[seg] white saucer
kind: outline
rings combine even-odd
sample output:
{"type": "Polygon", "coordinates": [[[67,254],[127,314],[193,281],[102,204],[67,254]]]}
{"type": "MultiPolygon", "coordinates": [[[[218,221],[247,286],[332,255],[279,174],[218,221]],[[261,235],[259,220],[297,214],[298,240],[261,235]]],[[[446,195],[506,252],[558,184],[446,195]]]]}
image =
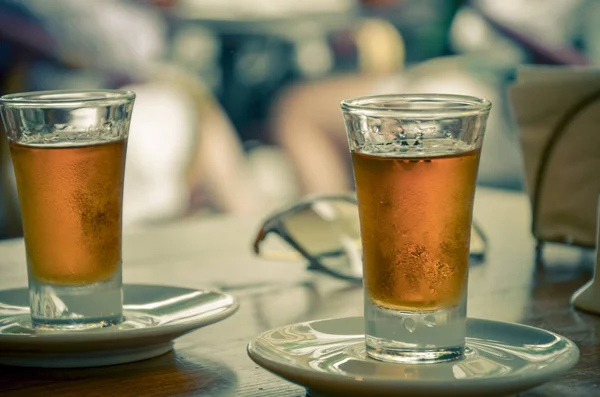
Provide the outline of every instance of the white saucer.
{"type": "Polygon", "coordinates": [[[248,355],[260,366],[292,382],[306,387],[311,397],[338,396],[425,396],[436,397],[501,396],[527,390],[550,380],[569,370],[578,362],[579,351],[573,342],[559,335],[540,329],[522,325],[478,319],[469,319],[467,325],[467,342],[468,352],[464,359],[438,364],[392,364],[366,358],[363,330],[363,319],[358,317],[314,321],[286,326],[266,332],[248,345],[248,355]]]}
{"type": "Polygon", "coordinates": [[[124,285],[124,311],[125,321],[119,325],[92,330],[64,332],[60,331],[34,331],[31,326],[28,303],[28,292],[25,288],[0,291],[0,364],[7,365],[37,367],[87,367],[120,364],[154,357],[172,350],[172,340],[191,331],[225,319],[237,311],[238,303],[233,297],[217,291],[199,290],[175,287],[147,285],[124,285]]]}

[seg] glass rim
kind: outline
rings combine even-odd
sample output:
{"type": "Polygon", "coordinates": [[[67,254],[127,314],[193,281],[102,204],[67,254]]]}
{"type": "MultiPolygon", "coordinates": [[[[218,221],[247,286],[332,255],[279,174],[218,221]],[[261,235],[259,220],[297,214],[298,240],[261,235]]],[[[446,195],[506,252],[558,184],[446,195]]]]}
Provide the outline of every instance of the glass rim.
{"type": "Polygon", "coordinates": [[[0,96],[0,105],[11,107],[56,107],[60,108],[83,107],[107,105],[113,104],[126,103],[134,100],[136,95],[133,91],[118,89],[95,89],[93,90],[56,90],[36,91],[16,93],[0,96]]]}
{"type": "Polygon", "coordinates": [[[428,118],[454,117],[489,112],[493,103],[487,99],[468,95],[425,93],[408,93],[406,94],[387,94],[352,97],[344,100],[340,104],[343,111],[347,113],[358,113],[370,116],[394,116],[428,118]]]}

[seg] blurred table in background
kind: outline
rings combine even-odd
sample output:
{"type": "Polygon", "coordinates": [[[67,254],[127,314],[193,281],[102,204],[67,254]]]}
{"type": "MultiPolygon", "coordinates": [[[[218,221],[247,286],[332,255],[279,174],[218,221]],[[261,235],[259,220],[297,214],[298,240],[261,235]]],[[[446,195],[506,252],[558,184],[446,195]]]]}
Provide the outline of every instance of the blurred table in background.
{"type": "MultiPolygon", "coordinates": [[[[59,396],[63,397],[92,395],[157,396],[196,396],[297,397],[305,395],[303,389],[278,378],[254,364],[246,355],[246,344],[265,330],[291,323],[322,318],[362,315],[362,287],[304,270],[304,263],[260,260],[251,254],[251,241],[259,226],[262,217],[219,217],[194,218],[167,225],[157,225],[128,233],[124,240],[124,282],[160,284],[197,288],[219,288],[239,298],[241,308],[232,318],[184,336],[175,343],[175,351],[154,359],[112,367],[69,370],[58,370],[0,367],[0,388],[3,396],[59,396]]],[[[570,337],[581,349],[581,360],[573,370],[545,385],[519,395],[523,397],[593,396],[600,392],[600,317],[574,311],[569,304],[571,294],[590,278],[590,269],[571,259],[565,261],[548,251],[550,265],[537,270],[534,261],[534,243],[529,231],[529,202],[525,194],[479,188],[476,195],[475,217],[488,237],[489,247],[486,262],[471,267],[469,285],[469,316],[517,322],[544,328],[570,337]]],[[[0,289],[26,286],[26,270],[24,248],[21,239],[0,243],[0,289]]]]}
{"type": "Polygon", "coordinates": [[[360,14],[355,0],[309,0],[297,2],[264,0],[260,1],[230,0],[186,0],[177,2],[170,12],[175,29],[173,48],[174,55],[192,69],[196,69],[214,90],[238,131],[243,141],[255,140],[264,142],[264,127],[260,123],[267,115],[271,101],[280,88],[299,79],[319,77],[333,71],[335,62],[327,38],[331,33],[353,28],[360,14]]]}
{"type": "Polygon", "coordinates": [[[356,0],[317,0],[291,1],[256,0],[251,2],[244,0],[179,0],[172,10],[172,14],[179,19],[198,22],[221,33],[251,34],[255,33],[298,39],[301,35],[317,31],[321,33],[342,27],[346,27],[356,16],[358,12],[358,6],[356,0]]]}

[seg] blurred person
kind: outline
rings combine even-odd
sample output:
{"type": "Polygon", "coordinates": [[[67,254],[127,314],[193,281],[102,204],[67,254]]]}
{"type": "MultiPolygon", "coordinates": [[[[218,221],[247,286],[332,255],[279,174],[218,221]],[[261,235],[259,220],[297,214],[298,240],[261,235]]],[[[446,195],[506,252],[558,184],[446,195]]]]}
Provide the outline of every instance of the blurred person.
{"type": "MultiPolygon", "coordinates": [[[[346,138],[339,107],[340,100],[355,96],[390,93],[453,93],[487,97],[493,104],[482,155],[478,182],[486,185],[515,189],[522,188],[522,161],[519,144],[511,119],[504,91],[515,66],[523,62],[538,60],[555,64],[583,64],[588,61],[576,49],[578,41],[592,63],[598,56],[600,45],[600,31],[593,17],[600,14],[600,5],[594,0],[510,1],[477,0],[472,2],[453,2],[455,7],[448,10],[456,12],[456,20],[446,25],[447,19],[437,18],[446,32],[446,39],[432,41],[440,56],[445,41],[446,52],[463,55],[437,57],[405,69],[373,76],[360,73],[331,77],[322,81],[304,82],[285,89],[274,103],[271,116],[273,140],[284,150],[293,166],[303,193],[332,193],[353,189],[346,138]],[[526,6],[526,12],[522,14],[516,11],[526,6]]],[[[389,17],[401,31],[406,47],[407,64],[411,62],[410,48],[416,48],[412,38],[402,31],[401,20],[412,13],[397,14],[392,12],[389,17]]],[[[375,11],[380,7],[406,10],[411,1],[383,0],[365,0],[375,11]]],[[[434,3],[418,1],[417,14],[423,15],[434,3]]],[[[372,51],[376,51],[377,41],[371,39],[372,51]]]]}
{"type": "Polygon", "coordinates": [[[210,92],[198,78],[166,62],[167,28],[163,15],[152,5],[168,6],[170,2],[165,0],[140,0],[135,2],[122,0],[89,1],[75,0],[0,0],[0,20],[19,25],[21,29],[0,28],[0,68],[4,64],[9,73],[0,88],[1,93],[31,90],[66,89],[127,88],[137,93],[129,139],[124,200],[124,222],[126,226],[153,220],[181,216],[202,208],[231,212],[248,212],[254,210],[258,202],[249,180],[243,151],[228,117],[210,92]],[[199,201],[197,191],[205,192],[199,201]]]}
{"type": "Polygon", "coordinates": [[[481,160],[479,183],[516,189],[521,188],[521,160],[517,136],[511,132],[510,120],[502,89],[502,80],[507,72],[486,61],[485,57],[477,56],[461,57],[455,56],[437,58],[411,67],[392,76],[364,78],[366,76],[350,75],[312,83],[298,85],[286,90],[276,102],[272,117],[274,138],[288,155],[295,169],[303,194],[336,193],[352,190],[353,184],[347,140],[339,105],[341,101],[354,96],[401,93],[450,93],[472,95],[490,99],[494,105],[489,122],[481,160]]]}
{"type": "Polygon", "coordinates": [[[435,0],[360,0],[364,17],[350,34],[357,52],[357,68],[355,72],[332,76],[319,80],[301,82],[283,89],[273,103],[270,121],[273,141],[287,154],[296,174],[302,193],[335,193],[351,189],[350,166],[347,160],[347,144],[339,107],[340,100],[350,97],[375,93],[379,86],[390,80],[389,85],[397,87],[396,78],[406,64],[414,63],[432,56],[443,55],[446,51],[446,42],[444,34],[448,30],[458,2],[435,0]]]}
{"type": "Polygon", "coordinates": [[[130,85],[123,87],[133,90],[137,95],[131,122],[126,173],[124,206],[130,210],[124,213],[124,218],[151,218],[158,219],[186,215],[201,210],[238,213],[252,213],[260,207],[258,192],[253,188],[252,178],[242,146],[228,117],[210,91],[196,78],[176,68],[161,68],[160,76],[147,83],[130,85]],[[139,201],[146,201],[146,206],[138,206],[139,201]]]}
{"type": "Polygon", "coordinates": [[[490,56],[495,56],[498,62],[506,62],[506,58],[518,59],[519,63],[529,63],[559,65],[590,65],[599,62],[596,54],[600,47],[600,37],[597,23],[600,10],[597,0],[512,0],[501,2],[486,0],[472,0],[469,5],[462,8],[453,24],[453,47],[460,52],[476,52],[487,51],[490,56]]]}
{"type": "Polygon", "coordinates": [[[270,119],[273,140],[287,155],[292,165],[301,194],[333,194],[347,191],[351,189],[350,165],[347,158],[347,140],[340,112],[339,105],[342,99],[370,93],[379,79],[375,77],[348,75],[318,81],[297,84],[282,91],[275,100],[270,119]]]}

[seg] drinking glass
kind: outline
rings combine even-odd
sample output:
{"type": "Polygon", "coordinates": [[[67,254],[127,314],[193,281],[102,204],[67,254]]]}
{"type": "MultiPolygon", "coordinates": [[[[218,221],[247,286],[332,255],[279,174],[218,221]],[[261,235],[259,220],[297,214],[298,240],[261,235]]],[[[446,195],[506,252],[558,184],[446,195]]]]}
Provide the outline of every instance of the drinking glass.
{"type": "Polygon", "coordinates": [[[16,179],[25,241],[32,326],[36,328],[75,330],[108,326],[122,321],[122,202],[127,140],[135,94],[129,91],[115,90],[92,91],[54,91],[34,92],[6,95],[0,98],[0,111],[7,135],[16,179]]]}
{"type": "Polygon", "coordinates": [[[461,357],[465,349],[467,284],[472,213],[477,173],[486,122],[491,106],[487,100],[466,96],[434,94],[411,94],[362,97],[345,100],[341,104],[352,160],[358,202],[363,254],[363,281],[365,297],[364,315],[367,353],[370,357],[384,361],[412,363],[440,362],[461,357]]]}

